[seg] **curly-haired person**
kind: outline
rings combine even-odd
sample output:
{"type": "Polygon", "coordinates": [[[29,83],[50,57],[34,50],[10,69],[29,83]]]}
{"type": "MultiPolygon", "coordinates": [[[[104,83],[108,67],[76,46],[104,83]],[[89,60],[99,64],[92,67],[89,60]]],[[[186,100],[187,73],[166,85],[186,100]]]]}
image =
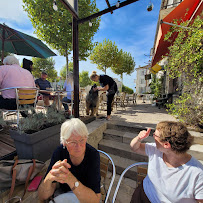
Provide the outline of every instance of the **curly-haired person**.
{"type": "Polygon", "coordinates": [[[197,160],[189,154],[187,152],[192,144],[193,138],[186,128],[182,123],[178,122],[165,121],[157,124],[156,130],[153,136],[155,140],[155,143],[142,143],[142,141],[148,137],[150,133],[150,128],[146,131],[142,131],[130,142],[131,149],[135,152],[142,155],[147,155],[149,159],[148,168],[148,173],[143,182],[135,191],[132,197],[131,203],[135,203],[142,202],[146,203],[150,202],[154,203],[163,202],[182,203],[203,202],[203,165],[197,160]]]}

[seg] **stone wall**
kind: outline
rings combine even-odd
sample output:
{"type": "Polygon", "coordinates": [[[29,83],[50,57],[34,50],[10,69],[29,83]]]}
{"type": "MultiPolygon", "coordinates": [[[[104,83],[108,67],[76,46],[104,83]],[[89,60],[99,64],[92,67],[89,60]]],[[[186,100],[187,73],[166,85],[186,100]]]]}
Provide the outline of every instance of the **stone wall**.
{"type": "Polygon", "coordinates": [[[103,133],[107,128],[107,122],[100,119],[87,124],[86,125],[88,129],[89,135],[87,142],[95,148],[98,149],[98,144],[103,138],[103,133]]]}

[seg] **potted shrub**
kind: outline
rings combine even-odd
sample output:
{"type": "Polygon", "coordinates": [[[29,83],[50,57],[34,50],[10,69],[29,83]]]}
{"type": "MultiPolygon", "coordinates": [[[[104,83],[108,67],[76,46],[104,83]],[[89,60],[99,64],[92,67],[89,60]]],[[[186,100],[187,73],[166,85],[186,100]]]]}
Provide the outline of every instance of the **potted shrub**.
{"type": "Polygon", "coordinates": [[[19,125],[18,129],[10,129],[10,135],[14,140],[15,145],[16,149],[19,159],[30,159],[34,158],[39,160],[44,161],[48,160],[51,156],[56,147],[60,144],[60,129],[61,125],[66,119],[63,112],[58,111],[53,107],[48,108],[46,114],[42,113],[43,112],[38,113],[34,113],[30,115],[26,118],[22,118],[19,125]]]}

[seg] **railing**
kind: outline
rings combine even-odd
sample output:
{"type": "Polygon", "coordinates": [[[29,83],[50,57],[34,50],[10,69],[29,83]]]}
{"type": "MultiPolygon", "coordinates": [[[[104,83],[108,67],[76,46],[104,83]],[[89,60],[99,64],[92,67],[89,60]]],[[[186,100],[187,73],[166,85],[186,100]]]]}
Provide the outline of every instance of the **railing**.
{"type": "Polygon", "coordinates": [[[161,9],[165,9],[175,7],[179,5],[183,0],[163,0],[162,2],[161,9]]]}

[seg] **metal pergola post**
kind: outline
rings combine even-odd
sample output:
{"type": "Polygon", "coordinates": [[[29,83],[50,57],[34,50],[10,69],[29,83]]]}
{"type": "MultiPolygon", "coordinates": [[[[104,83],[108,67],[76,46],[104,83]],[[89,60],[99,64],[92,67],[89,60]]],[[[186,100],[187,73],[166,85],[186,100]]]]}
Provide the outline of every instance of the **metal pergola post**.
{"type": "Polygon", "coordinates": [[[113,13],[113,10],[115,10],[140,0],[126,0],[120,3],[119,7],[116,7],[116,5],[112,6],[111,7],[108,1],[109,0],[106,0],[106,2],[108,6],[108,8],[101,11],[85,18],[81,19],[79,19],[78,14],[78,0],[74,0],[74,10],[71,6],[68,1],[69,0],[60,0],[65,7],[72,15],[72,23],[68,23],[71,24],[72,24],[73,37],[72,41],[73,45],[73,67],[74,87],[74,115],[77,119],[79,116],[79,47],[78,30],[78,26],[79,24],[98,17],[109,12],[113,13]]]}
{"type": "Polygon", "coordinates": [[[72,26],[73,34],[73,68],[74,86],[74,115],[77,119],[79,116],[79,55],[78,34],[78,23],[76,18],[74,16],[73,18],[73,22],[72,26]]]}

